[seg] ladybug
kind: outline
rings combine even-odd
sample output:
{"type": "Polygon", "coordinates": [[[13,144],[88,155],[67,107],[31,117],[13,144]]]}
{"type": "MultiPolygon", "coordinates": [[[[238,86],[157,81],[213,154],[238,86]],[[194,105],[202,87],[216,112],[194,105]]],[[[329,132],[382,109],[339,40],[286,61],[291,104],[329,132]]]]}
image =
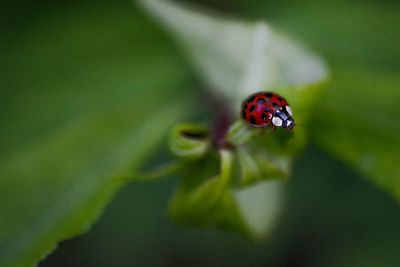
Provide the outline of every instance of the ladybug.
{"type": "Polygon", "coordinates": [[[287,101],[281,96],[276,93],[272,92],[258,92],[251,95],[245,99],[242,103],[241,113],[241,117],[252,127],[262,128],[273,127],[271,128],[280,127],[290,130],[295,126],[294,120],[292,117],[292,111],[287,101]]]}

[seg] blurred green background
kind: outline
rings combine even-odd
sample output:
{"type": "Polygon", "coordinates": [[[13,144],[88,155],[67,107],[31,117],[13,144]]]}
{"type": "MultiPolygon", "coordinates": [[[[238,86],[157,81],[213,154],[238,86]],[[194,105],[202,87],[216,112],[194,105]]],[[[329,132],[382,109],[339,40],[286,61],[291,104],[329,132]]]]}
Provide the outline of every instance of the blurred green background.
{"type": "MultiPolygon", "coordinates": [[[[400,54],[399,45],[400,5],[398,1],[286,1],[236,0],[230,1],[192,0],[198,4],[247,19],[265,19],[277,28],[301,40],[327,60],[332,72],[332,82],[319,105],[325,110],[316,115],[310,128],[312,142],[294,164],[293,176],[287,186],[285,208],[279,224],[268,239],[257,243],[235,234],[214,230],[199,230],[172,224],[166,214],[167,203],[180,177],[176,176],[161,181],[129,184],[118,193],[88,233],[63,242],[40,266],[400,266],[400,211],[397,200],[381,188],[392,188],[399,197],[398,189],[400,169],[396,164],[399,160],[399,86],[400,54]],[[354,137],[366,151],[373,151],[384,164],[372,171],[365,167],[357,168],[359,162],[368,165],[369,161],[352,152],[358,148],[343,132],[354,137]],[[378,172],[395,181],[390,185],[376,178],[378,172]],[[343,121],[343,128],[338,126],[346,115],[355,116],[355,121],[343,121]],[[338,125],[326,123],[326,114],[332,115],[329,119],[338,125]],[[343,150],[348,145],[350,153],[344,155],[343,150]],[[356,125],[356,132],[351,132],[349,126],[356,125]]],[[[159,136],[151,135],[148,142],[138,147],[137,165],[142,164],[156,150],[156,156],[148,166],[156,165],[165,158],[165,133],[176,123],[193,116],[208,120],[195,112],[202,106],[192,107],[192,103],[181,103],[180,99],[190,99],[185,93],[200,94],[202,87],[179,48],[138,6],[128,1],[3,1],[0,5],[0,111],[1,121],[0,160],[7,166],[9,158],[20,158],[28,146],[30,155],[18,160],[20,170],[36,169],[34,162],[53,159],[37,159],[34,147],[64,135],[81,136],[75,125],[89,125],[100,117],[112,122],[117,132],[94,122],[92,131],[101,141],[85,135],[82,143],[76,143],[74,149],[93,150],[70,162],[68,152],[52,170],[45,170],[50,178],[38,188],[25,183],[24,188],[12,189],[19,179],[4,179],[0,191],[1,197],[9,197],[19,192],[32,201],[32,215],[36,207],[46,206],[48,199],[41,198],[42,190],[55,187],[54,197],[63,190],[51,178],[51,174],[69,166],[77,167],[72,172],[82,172],[79,162],[97,162],[98,149],[107,156],[109,148],[125,137],[131,125],[144,125],[147,120],[157,119],[158,125],[149,127],[154,132],[159,131],[159,136]],[[94,141],[85,148],[85,141],[94,141]]],[[[0,205],[2,227],[10,234],[17,229],[12,220],[24,206],[17,200],[0,205]],[[5,213],[11,205],[16,212],[11,215],[5,213]]],[[[0,256],[2,245],[9,236],[0,234],[0,256]]],[[[60,151],[72,141],[68,140],[55,149],[60,151]]],[[[117,172],[112,169],[102,172],[106,177],[117,172]]],[[[123,150],[124,159],[129,157],[131,152],[123,150]]],[[[126,162],[116,156],[116,162],[126,162]]],[[[127,159],[125,169],[131,167],[127,159]]],[[[149,128],[144,128],[144,137],[149,128]]],[[[111,198],[113,191],[106,198],[111,198]]]]}
{"type": "Polygon", "coordinates": [[[235,234],[212,230],[202,230],[180,227],[171,223],[166,216],[165,208],[177,182],[169,181],[130,185],[121,192],[106,210],[99,222],[87,234],[62,243],[56,252],[47,259],[41,266],[350,266],[398,266],[400,259],[399,247],[400,233],[398,229],[400,216],[398,204],[385,194],[369,184],[348,168],[315,148],[310,148],[296,163],[292,182],[288,184],[286,208],[278,226],[267,240],[257,243],[235,234]]]}

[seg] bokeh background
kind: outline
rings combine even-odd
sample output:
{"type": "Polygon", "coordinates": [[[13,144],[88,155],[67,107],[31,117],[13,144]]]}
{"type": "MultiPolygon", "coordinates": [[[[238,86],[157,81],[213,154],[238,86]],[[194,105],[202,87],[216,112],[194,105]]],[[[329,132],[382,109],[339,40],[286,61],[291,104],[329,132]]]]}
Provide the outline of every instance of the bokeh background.
{"type": "MultiPolygon", "coordinates": [[[[312,141],[304,153],[295,161],[293,175],[286,187],[286,201],[281,220],[267,239],[259,242],[253,242],[237,234],[215,230],[200,230],[173,224],[167,217],[166,206],[180,178],[175,176],[159,181],[129,184],[120,191],[88,233],[64,242],[45,260],[38,266],[282,266],[400,266],[400,212],[398,200],[369,181],[353,167],[312,141]]],[[[0,8],[1,40],[0,86],[2,134],[0,158],[5,158],[14,151],[32,145],[47,129],[57,129],[61,120],[72,118],[81,113],[108,109],[118,106],[126,107],[133,117],[146,118],[147,109],[157,109],[157,97],[173,96],[181,88],[200,91],[201,86],[176,44],[135,4],[129,1],[91,1],[2,1],[0,8]],[[132,111],[127,107],[138,98],[150,101],[148,105],[132,111]],[[157,88],[157,95],[146,92],[146,88],[157,88]],[[144,88],[131,95],[132,86],[144,88]]],[[[265,19],[280,29],[300,39],[326,59],[334,74],[354,68],[361,79],[371,77],[370,73],[379,73],[379,78],[373,79],[376,85],[396,82],[399,66],[399,42],[400,4],[396,1],[292,1],[234,0],[230,1],[192,0],[191,2],[247,19],[265,19]]],[[[374,94],[362,96],[372,103],[369,110],[355,112],[371,112],[371,124],[374,124],[374,94]]],[[[352,92],[343,109],[347,112],[353,112],[351,103],[359,101],[352,92]]],[[[148,166],[157,165],[165,156],[160,152],[148,166]]],[[[387,145],[384,140],[373,139],[378,144],[387,145]]],[[[400,120],[395,113],[389,122],[400,120]]],[[[160,143],[158,151],[165,151],[165,145],[160,143]]],[[[372,132],[364,132],[366,136],[377,137],[372,132]]],[[[374,93],[378,94],[386,88],[377,88],[374,93]]],[[[396,127],[390,136],[398,136],[396,127]]]]}
{"type": "Polygon", "coordinates": [[[39,266],[393,266],[397,266],[400,260],[398,243],[400,239],[398,228],[400,220],[398,204],[385,193],[376,189],[348,168],[315,148],[310,148],[296,163],[292,182],[288,184],[286,208],[278,226],[267,240],[256,243],[236,234],[212,230],[201,230],[182,227],[175,225],[169,221],[165,211],[165,207],[176,185],[176,180],[144,184],[133,184],[122,190],[90,232],[80,237],[62,243],[56,252],[39,266]]]}

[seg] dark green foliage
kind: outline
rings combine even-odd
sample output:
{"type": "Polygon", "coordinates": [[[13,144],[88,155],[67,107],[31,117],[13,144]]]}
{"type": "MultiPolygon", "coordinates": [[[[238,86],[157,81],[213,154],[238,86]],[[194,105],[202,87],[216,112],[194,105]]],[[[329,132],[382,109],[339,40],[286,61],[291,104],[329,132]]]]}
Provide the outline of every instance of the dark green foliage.
{"type": "MultiPolygon", "coordinates": [[[[287,262],[299,254],[305,257],[299,261],[306,266],[364,266],[368,264],[379,266],[398,266],[398,206],[372,187],[356,178],[348,166],[398,200],[400,196],[399,73],[399,6],[397,2],[319,1],[233,1],[238,4],[227,8],[242,15],[267,19],[268,24],[259,24],[175,5],[147,0],[147,12],[158,20],[158,25],[150,21],[139,8],[128,3],[84,2],[58,3],[2,2],[0,10],[0,88],[0,266],[30,266],[43,259],[59,242],[87,231],[116,193],[130,181],[152,179],[175,171],[181,179],[171,200],[170,215],[176,223],[199,227],[215,227],[239,232],[254,238],[260,238],[269,234],[271,242],[258,246],[227,234],[214,234],[207,231],[189,233],[184,246],[179,246],[179,237],[157,234],[163,232],[180,233],[171,225],[158,232],[161,218],[154,215],[160,207],[150,215],[152,204],[143,204],[141,200],[160,201],[159,192],[163,192],[162,208],[168,195],[163,189],[148,195],[139,193],[150,189],[141,184],[131,205],[141,211],[136,217],[125,214],[116,220],[108,218],[125,203],[118,198],[105,220],[113,221],[114,231],[108,234],[103,220],[90,237],[107,249],[117,232],[114,255],[97,255],[96,266],[131,254],[130,244],[137,242],[137,251],[146,248],[154,254],[167,253],[136,237],[152,232],[154,240],[179,251],[180,264],[191,265],[200,252],[219,265],[246,265],[254,259],[260,264],[299,266],[298,262],[287,262]],[[178,124],[209,108],[199,96],[197,88],[203,88],[202,95],[216,97],[223,100],[230,115],[236,119],[239,115],[240,102],[253,91],[273,89],[286,97],[292,105],[296,121],[303,125],[290,134],[280,131],[260,135],[238,122],[231,127],[226,139],[232,147],[217,147],[212,137],[213,127],[178,124]],[[142,174],[141,168],[151,155],[165,146],[172,128],[177,124],[195,131],[170,137],[170,144],[179,161],[158,170],[150,163],[149,173],[142,174]],[[302,156],[308,140],[340,160],[344,165],[314,149],[302,156]],[[296,37],[318,52],[318,56],[287,36],[296,37]],[[184,159],[177,152],[189,148],[196,153],[184,159]],[[282,209],[286,192],[289,196],[287,209],[282,209]],[[136,227],[128,240],[124,231],[136,227]],[[170,35],[168,39],[158,26],[164,27],[170,35]],[[281,224],[277,224],[278,215],[283,213],[281,224]],[[194,81],[193,74],[197,74],[200,83],[194,81]],[[292,166],[298,155],[302,159],[292,166]],[[93,235],[103,236],[99,242],[93,235]]],[[[200,117],[206,125],[211,125],[211,117],[200,117]]],[[[162,265],[157,256],[149,264],[162,265]]],[[[146,253],[138,253],[135,263],[146,253]]],[[[79,266],[72,255],[72,265],[79,266]]]]}

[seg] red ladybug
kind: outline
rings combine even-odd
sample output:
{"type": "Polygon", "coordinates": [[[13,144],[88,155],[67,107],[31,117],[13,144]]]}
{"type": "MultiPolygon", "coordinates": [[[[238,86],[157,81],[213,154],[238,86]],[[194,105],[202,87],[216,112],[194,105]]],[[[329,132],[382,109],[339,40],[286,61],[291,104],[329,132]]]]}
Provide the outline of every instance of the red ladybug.
{"type": "Polygon", "coordinates": [[[285,129],[292,129],[295,125],[294,120],[292,117],[292,111],[287,101],[281,96],[276,93],[272,92],[258,92],[251,95],[242,102],[242,106],[241,113],[242,118],[252,127],[264,128],[269,127],[275,128],[276,127],[281,127],[285,129]]]}

